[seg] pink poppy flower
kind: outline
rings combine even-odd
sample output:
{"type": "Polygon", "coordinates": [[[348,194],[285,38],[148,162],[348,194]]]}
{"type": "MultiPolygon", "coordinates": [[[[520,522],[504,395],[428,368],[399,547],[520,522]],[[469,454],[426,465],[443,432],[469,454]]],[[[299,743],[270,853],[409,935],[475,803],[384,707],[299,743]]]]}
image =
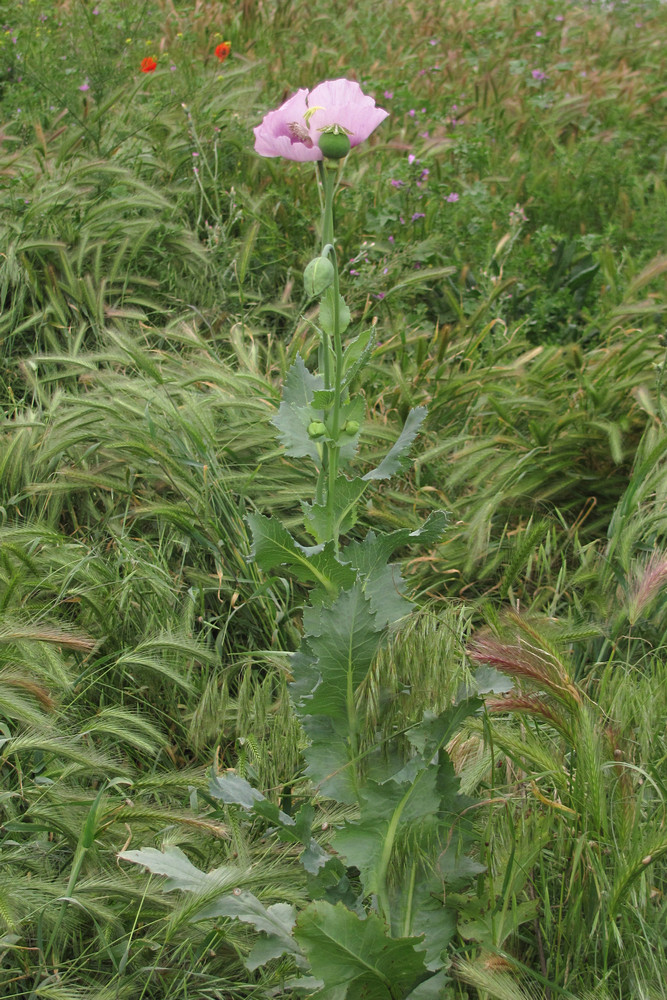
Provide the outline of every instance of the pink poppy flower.
{"type": "Polygon", "coordinates": [[[322,160],[323,155],[318,145],[321,134],[330,127],[336,126],[348,136],[351,148],[363,142],[388,115],[386,111],[376,106],[373,98],[364,94],[358,83],[343,78],[324,82],[309,91],[303,87],[279,108],[266,114],[261,124],[254,128],[255,140],[255,151],[262,156],[273,157],[281,156],[290,160],[301,161],[322,160]]]}

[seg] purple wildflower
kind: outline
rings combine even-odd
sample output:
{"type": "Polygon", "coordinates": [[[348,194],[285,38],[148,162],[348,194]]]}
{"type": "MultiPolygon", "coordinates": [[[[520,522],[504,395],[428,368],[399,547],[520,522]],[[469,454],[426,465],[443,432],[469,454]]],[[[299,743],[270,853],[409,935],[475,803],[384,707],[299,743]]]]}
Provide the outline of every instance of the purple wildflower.
{"type": "Polygon", "coordinates": [[[78,87],[79,91],[86,92],[91,88],[87,79],[83,84],[78,87]]]}
{"type": "Polygon", "coordinates": [[[412,216],[411,221],[414,222],[421,218],[425,218],[425,213],[421,212],[415,212],[412,216]]]}
{"type": "Polygon", "coordinates": [[[352,148],[362,143],[389,114],[377,106],[373,98],[364,95],[358,83],[343,78],[324,82],[309,91],[303,87],[279,108],[266,114],[261,124],[254,128],[256,153],[268,157],[281,156],[290,160],[301,161],[322,160],[323,155],[318,145],[319,136],[327,126],[337,125],[347,133],[352,148]]]}
{"type": "Polygon", "coordinates": [[[459,194],[455,192],[451,192],[447,197],[446,201],[450,203],[458,202],[459,198],[459,194]]]}
{"type": "Polygon", "coordinates": [[[531,74],[533,78],[538,81],[542,81],[547,79],[546,74],[542,71],[538,69],[534,69],[531,74]]]}

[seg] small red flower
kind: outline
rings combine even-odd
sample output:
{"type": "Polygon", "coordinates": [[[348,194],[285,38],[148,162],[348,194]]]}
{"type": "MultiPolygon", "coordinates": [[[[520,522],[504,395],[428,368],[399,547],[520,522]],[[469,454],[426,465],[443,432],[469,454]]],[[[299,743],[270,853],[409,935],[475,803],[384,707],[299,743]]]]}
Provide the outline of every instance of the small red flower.
{"type": "Polygon", "coordinates": [[[231,49],[231,43],[228,41],[224,41],[216,46],[215,50],[215,54],[219,61],[222,62],[230,55],[231,49]]]}
{"type": "Polygon", "coordinates": [[[154,72],[157,67],[157,61],[151,57],[144,57],[141,62],[140,68],[142,73],[150,73],[154,72]]]}

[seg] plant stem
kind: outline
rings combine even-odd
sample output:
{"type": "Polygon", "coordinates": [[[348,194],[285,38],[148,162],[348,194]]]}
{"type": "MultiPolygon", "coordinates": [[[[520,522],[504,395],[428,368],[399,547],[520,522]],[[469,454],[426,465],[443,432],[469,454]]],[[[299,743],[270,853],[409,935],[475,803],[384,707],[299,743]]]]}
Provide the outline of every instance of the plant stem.
{"type": "MultiPolygon", "coordinates": [[[[333,318],[333,386],[334,392],[329,431],[335,443],[329,443],[325,446],[326,464],[328,480],[327,505],[332,514],[335,494],[335,485],[339,469],[339,448],[341,394],[343,371],[343,359],[342,340],[340,328],[340,286],[334,235],[333,204],[336,177],[334,170],[320,163],[320,175],[324,190],[324,205],[322,231],[323,248],[330,244],[333,248],[330,256],[334,270],[332,314],[333,318]]],[[[330,365],[331,346],[326,333],[323,346],[324,356],[323,361],[325,388],[332,388],[330,365]]],[[[333,538],[336,554],[339,550],[339,539],[334,528],[333,538]]]]}

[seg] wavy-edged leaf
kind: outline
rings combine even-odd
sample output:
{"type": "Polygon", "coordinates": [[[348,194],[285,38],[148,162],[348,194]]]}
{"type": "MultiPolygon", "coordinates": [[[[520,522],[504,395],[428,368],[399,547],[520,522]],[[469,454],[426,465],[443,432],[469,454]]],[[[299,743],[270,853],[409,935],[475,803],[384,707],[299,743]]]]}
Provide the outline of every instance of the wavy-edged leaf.
{"type": "Polygon", "coordinates": [[[308,426],[313,419],[322,419],[323,413],[312,406],[314,392],[325,389],[322,376],[310,373],[299,354],[296,360],[289,370],[284,382],[282,399],[278,412],[272,419],[272,423],[278,430],[281,443],[285,448],[287,454],[293,457],[309,457],[316,463],[320,464],[320,455],[317,443],[308,434],[308,426]]]}
{"type": "Polygon", "coordinates": [[[335,556],[333,541],[322,547],[305,548],[297,542],[277,518],[271,518],[258,514],[249,514],[247,520],[252,532],[253,540],[251,556],[263,570],[269,570],[279,566],[287,566],[293,575],[299,580],[314,583],[323,589],[329,598],[335,597],[341,588],[351,586],[356,578],[356,573],[350,566],[337,560],[335,556]]]}
{"type": "Polygon", "coordinates": [[[364,475],[363,480],[378,480],[387,478],[404,469],[408,451],[418,432],[427,414],[426,407],[417,407],[409,412],[404,426],[398,438],[379,466],[364,475]]]}
{"type": "Polygon", "coordinates": [[[310,905],[299,914],[294,930],[294,936],[309,960],[314,974],[323,982],[323,988],[315,997],[333,996],[329,991],[342,988],[343,992],[336,994],[349,999],[364,997],[374,1000],[386,1000],[405,995],[428,977],[423,953],[415,950],[420,943],[420,938],[390,938],[384,923],[378,915],[370,912],[364,920],[341,904],[333,906],[323,900],[310,905]]]}

